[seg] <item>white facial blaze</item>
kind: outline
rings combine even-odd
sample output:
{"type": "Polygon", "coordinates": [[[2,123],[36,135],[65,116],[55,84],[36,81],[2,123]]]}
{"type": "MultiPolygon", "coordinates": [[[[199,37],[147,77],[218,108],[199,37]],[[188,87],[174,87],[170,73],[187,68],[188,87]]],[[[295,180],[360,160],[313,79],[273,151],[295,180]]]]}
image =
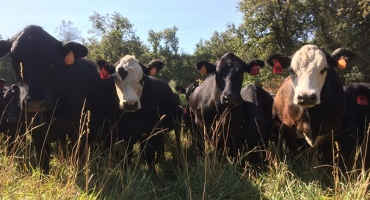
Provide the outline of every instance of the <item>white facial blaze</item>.
{"type": "Polygon", "coordinates": [[[115,81],[116,90],[119,100],[120,107],[123,108],[125,104],[128,105],[133,105],[138,104],[137,109],[141,109],[141,105],[140,100],[142,94],[143,88],[142,84],[140,82],[143,77],[143,72],[141,67],[138,62],[134,56],[127,55],[121,58],[119,63],[116,67],[116,83],[115,81]],[[128,72],[126,77],[122,78],[118,73],[119,68],[124,68],[128,72]]]}
{"type": "Polygon", "coordinates": [[[26,99],[29,93],[29,86],[25,84],[19,84],[20,98],[21,101],[27,100],[26,99]]]}
{"type": "MultiPolygon", "coordinates": [[[[295,94],[294,95],[293,103],[298,105],[298,97],[316,95],[317,100],[315,105],[320,104],[320,94],[325,82],[327,73],[326,74],[325,68],[328,66],[326,58],[325,53],[316,46],[314,45],[305,45],[298,50],[294,55],[291,61],[291,69],[295,72],[296,76],[295,80],[293,81],[295,94]]],[[[307,105],[310,106],[315,106],[313,105],[307,105]]]]}

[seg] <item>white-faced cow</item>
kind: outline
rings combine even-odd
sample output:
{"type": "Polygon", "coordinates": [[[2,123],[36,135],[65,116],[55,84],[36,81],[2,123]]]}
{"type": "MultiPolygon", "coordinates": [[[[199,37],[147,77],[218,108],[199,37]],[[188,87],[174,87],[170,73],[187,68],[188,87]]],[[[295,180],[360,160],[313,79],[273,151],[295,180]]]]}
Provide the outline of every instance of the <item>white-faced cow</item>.
{"type": "MultiPolygon", "coordinates": [[[[264,66],[264,62],[259,60],[253,60],[247,64],[232,53],[227,53],[221,57],[217,63],[216,72],[208,76],[190,95],[189,100],[190,111],[194,117],[194,123],[202,130],[204,126],[207,129],[198,133],[202,139],[203,137],[203,133],[211,134],[211,126],[215,119],[220,118],[226,122],[225,127],[221,132],[220,148],[225,144],[230,148],[231,153],[235,153],[239,150],[246,144],[251,147],[256,146],[259,141],[259,136],[256,132],[257,130],[254,121],[248,119],[252,118],[246,110],[245,107],[248,103],[243,101],[240,93],[242,86],[243,76],[245,72],[250,72],[253,67],[258,65],[260,67],[264,66]],[[228,113],[223,117],[223,113],[228,113]]],[[[199,145],[202,147],[203,143],[199,145]]],[[[198,140],[202,143],[201,139],[198,140]]]]}
{"type": "MultiPolygon", "coordinates": [[[[276,66],[282,66],[282,68],[286,68],[290,67],[291,75],[284,80],[274,99],[273,112],[274,118],[281,129],[279,134],[287,141],[287,145],[295,151],[297,147],[297,139],[304,138],[308,145],[314,147],[318,146],[330,137],[324,137],[333,133],[337,136],[341,136],[342,125],[345,108],[345,98],[343,90],[343,85],[336,72],[337,66],[342,67],[352,55],[350,51],[343,49],[339,49],[335,51],[330,55],[315,45],[305,45],[295,52],[291,59],[285,56],[277,55],[271,57],[268,62],[276,66]]],[[[325,146],[330,147],[326,145],[320,145],[325,146]]]]}
{"type": "MultiPolygon", "coordinates": [[[[174,94],[168,84],[152,76],[149,76],[143,73],[143,69],[139,62],[134,56],[126,55],[117,62],[115,69],[115,73],[111,75],[113,81],[112,84],[107,86],[105,90],[110,87],[109,91],[115,88],[114,96],[116,100],[108,103],[119,105],[120,115],[118,126],[119,132],[113,136],[114,141],[124,140],[129,142],[130,151],[136,142],[142,142],[147,141],[141,145],[145,145],[144,154],[144,158],[152,168],[155,163],[164,153],[164,143],[163,139],[164,133],[175,128],[176,139],[179,140],[178,131],[179,123],[182,113],[178,96],[174,94]]],[[[101,96],[101,101],[106,101],[105,97],[101,96]]]]}

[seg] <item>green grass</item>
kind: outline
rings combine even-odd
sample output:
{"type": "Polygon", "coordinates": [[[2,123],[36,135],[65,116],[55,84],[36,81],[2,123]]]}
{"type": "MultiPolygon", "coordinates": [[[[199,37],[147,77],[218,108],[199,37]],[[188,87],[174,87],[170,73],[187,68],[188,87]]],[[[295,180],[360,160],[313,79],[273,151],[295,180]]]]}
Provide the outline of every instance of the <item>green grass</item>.
{"type": "MultiPolygon", "coordinates": [[[[227,159],[223,156],[214,156],[215,152],[210,152],[204,156],[197,156],[193,148],[189,144],[188,139],[183,138],[182,153],[186,159],[178,162],[172,132],[167,139],[166,146],[166,158],[157,165],[155,173],[140,161],[140,152],[136,152],[135,156],[130,162],[123,156],[125,151],[123,145],[114,146],[115,151],[121,153],[120,157],[112,157],[107,153],[96,148],[91,154],[88,165],[84,167],[77,167],[72,155],[62,156],[58,153],[54,153],[49,175],[42,174],[39,169],[33,169],[30,164],[32,160],[32,151],[29,143],[18,145],[24,150],[8,153],[6,144],[0,145],[0,199],[108,199],[170,200],[177,199],[231,199],[235,200],[256,199],[286,200],[309,199],[325,200],[330,199],[346,199],[351,200],[370,199],[369,187],[370,179],[370,172],[363,170],[341,173],[330,167],[317,167],[313,162],[313,155],[301,156],[298,160],[290,159],[278,159],[272,155],[266,162],[266,167],[260,168],[238,160],[227,159]]],[[[0,141],[4,141],[3,137],[0,141]]]]}

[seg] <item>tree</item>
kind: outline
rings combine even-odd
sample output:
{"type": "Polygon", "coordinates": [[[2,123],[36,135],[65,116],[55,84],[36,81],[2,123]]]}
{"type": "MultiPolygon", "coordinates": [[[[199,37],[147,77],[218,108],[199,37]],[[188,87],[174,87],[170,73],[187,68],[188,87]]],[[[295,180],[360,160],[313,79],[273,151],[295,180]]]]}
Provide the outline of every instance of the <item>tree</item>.
{"type": "Polygon", "coordinates": [[[148,41],[152,48],[153,54],[156,56],[160,55],[159,54],[160,42],[161,44],[162,38],[162,33],[160,32],[156,32],[152,30],[150,30],[148,34],[148,41]]]}
{"type": "Polygon", "coordinates": [[[117,61],[123,56],[128,54],[135,55],[139,60],[148,50],[143,44],[133,30],[133,24],[131,24],[127,18],[116,12],[112,14],[108,14],[104,16],[98,13],[95,13],[89,18],[92,23],[93,28],[89,32],[95,34],[93,37],[89,38],[87,45],[89,49],[89,58],[93,60],[101,59],[105,59],[109,62],[113,63],[117,61]]]}
{"type": "Polygon", "coordinates": [[[161,79],[168,80],[173,80],[179,85],[186,86],[196,78],[196,74],[194,66],[195,65],[195,61],[191,55],[181,54],[178,53],[179,47],[179,39],[177,36],[178,27],[174,26],[173,27],[164,29],[164,30],[156,32],[154,30],[150,30],[148,34],[148,41],[151,47],[152,51],[150,54],[151,55],[151,59],[156,58],[162,59],[165,63],[165,68],[161,71],[159,75],[161,79]]]}
{"type": "Polygon", "coordinates": [[[81,34],[77,27],[75,27],[72,21],[70,21],[62,20],[61,24],[57,29],[57,36],[61,41],[66,42],[76,40],[81,41],[82,39],[81,34]]]}
{"type": "MultiPolygon", "coordinates": [[[[357,80],[364,78],[370,81],[370,77],[366,78],[366,74],[370,74],[369,64],[370,56],[370,34],[367,32],[370,25],[369,11],[370,7],[367,0],[311,0],[313,1],[303,0],[296,1],[288,0],[241,0],[239,4],[239,8],[245,18],[240,26],[230,25],[225,32],[215,32],[209,40],[199,42],[194,55],[198,58],[207,59],[214,61],[228,51],[232,52],[239,56],[244,60],[248,60],[254,58],[266,59],[269,55],[276,53],[281,53],[289,56],[305,43],[314,43],[330,52],[339,47],[345,47],[351,49],[357,56],[355,63],[354,71],[350,72],[345,72],[346,79],[357,80]]],[[[255,77],[246,76],[246,81],[259,81],[270,80],[274,77],[270,71],[263,70],[261,76],[255,77]]]]}
{"type": "MultiPolygon", "coordinates": [[[[330,51],[340,47],[345,47],[350,49],[358,56],[354,63],[356,67],[352,69],[359,69],[363,75],[357,77],[361,77],[366,81],[370,80],[370,75],[369,77],[370,70],[368,66],[370,66],[370,33],[369,35],[370,20],[369,15],[370,5],[368,1],[344,0],[334,0],[330,1],[318,0],[313,1],[307,1],[308,12],[312,13],[314,25],[315,25],[315,33],[313,41],[326,49],[330,51]]],[[[356,72],[352,70],[352,74],[345,76],[352,80],[356,76],[356,72]]]]}

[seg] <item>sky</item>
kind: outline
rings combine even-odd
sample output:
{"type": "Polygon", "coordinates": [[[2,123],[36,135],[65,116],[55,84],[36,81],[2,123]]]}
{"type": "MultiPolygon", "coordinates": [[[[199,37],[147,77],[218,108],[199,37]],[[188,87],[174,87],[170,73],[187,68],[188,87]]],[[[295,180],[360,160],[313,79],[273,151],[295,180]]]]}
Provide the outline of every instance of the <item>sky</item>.
{"type": "Polygon", "coordinates": [[[175,26],[179,29],[178,32],[180,51],[184,53],[193,53],[196,45],[201,39],[206,40],[210,38],[215,31],[222,31],[226,29],[227,25],[234,24],[240,24],[242,20],[242,16],[238,9],[238,4],[239,0],[62,0],[2,0],[1,4],[0,19],[0,34],[4,38],[9,38],[26,26],[32,24],[41,26],[52,35],[57,37],[57,27],[61,24],[62,20],[72,21],[85,38],[89,36],[88,31],[93,27],[88,17],[96,12],[103,15],[115,12],[119,12],[122,16],[127,17],[134,26],[134,30],[141,40],[147,44],[148,30],[160,31],[166,28],[175,26]]]}

